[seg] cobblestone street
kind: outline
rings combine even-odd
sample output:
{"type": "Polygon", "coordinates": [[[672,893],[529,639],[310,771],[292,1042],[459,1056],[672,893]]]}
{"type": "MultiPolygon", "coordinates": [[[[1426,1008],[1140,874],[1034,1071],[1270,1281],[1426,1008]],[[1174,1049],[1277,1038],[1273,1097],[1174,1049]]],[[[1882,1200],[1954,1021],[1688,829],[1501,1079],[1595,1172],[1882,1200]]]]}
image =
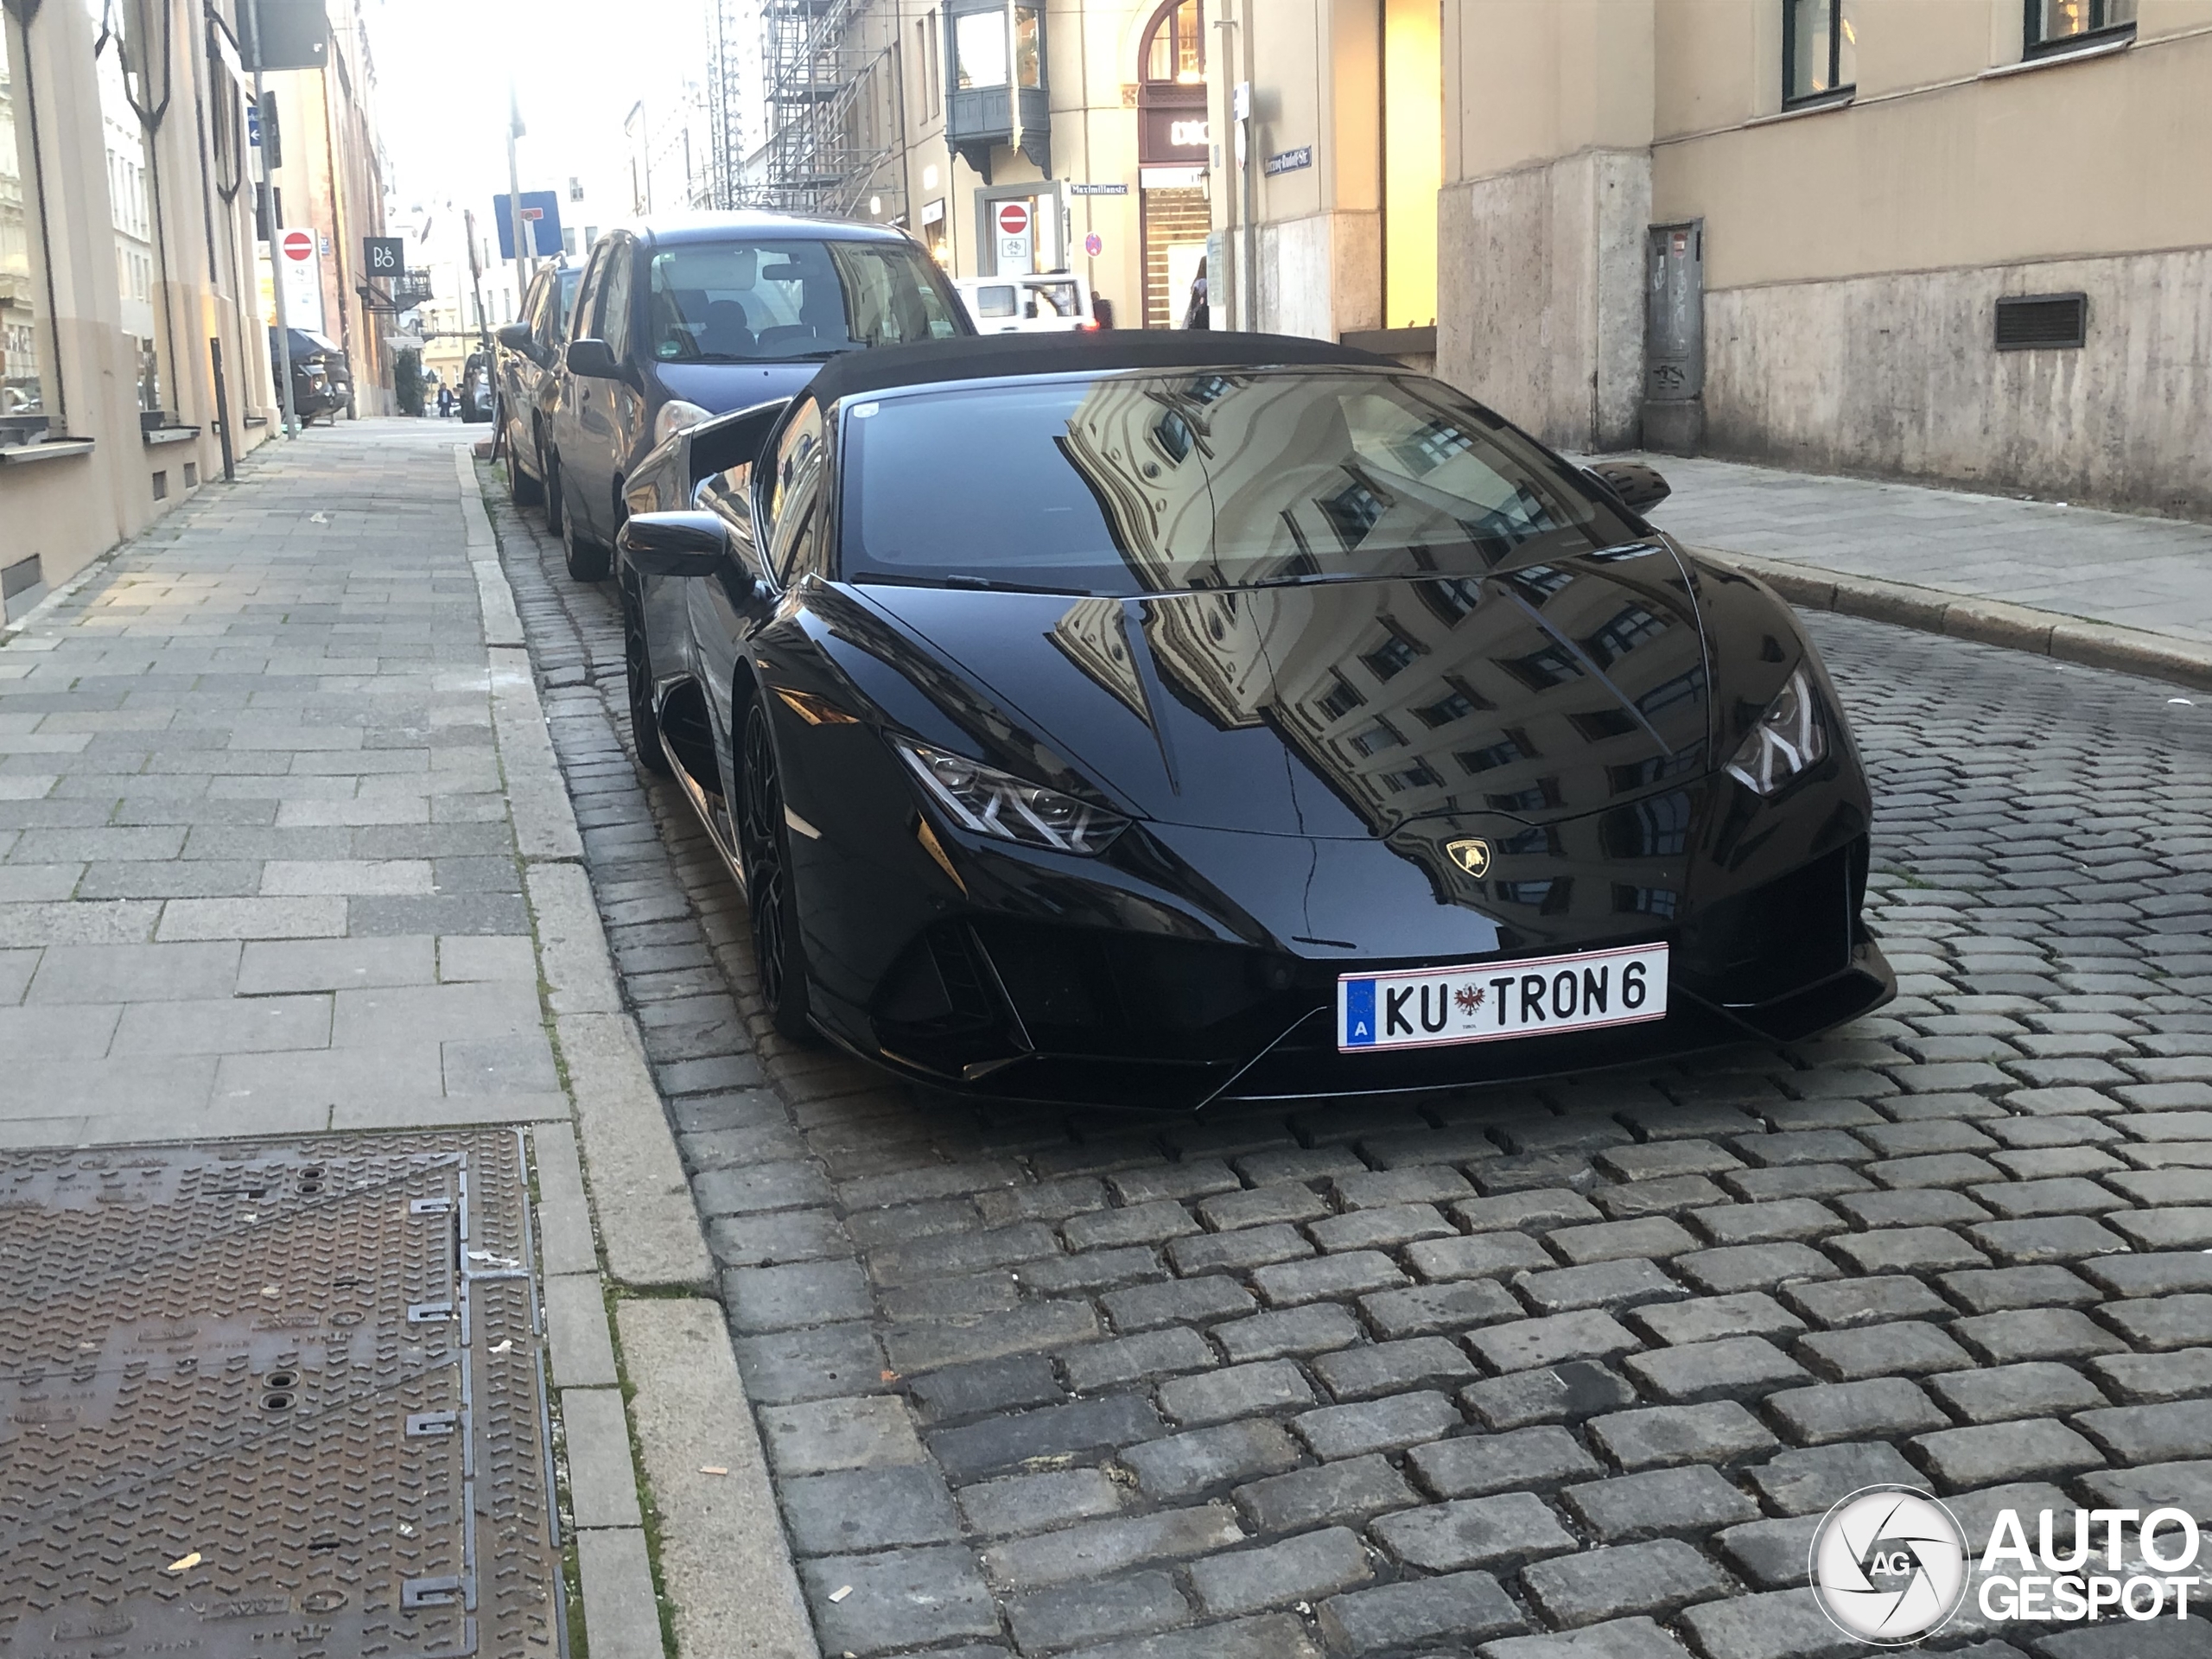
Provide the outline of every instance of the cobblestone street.
{"type": "MultiPolygon", "coordinates": [[[[494,513],[605,922],[719,1259],[731,1329],[822,1647],[831,1656],[926,1649],[1180,1659],[1475,1651],[1492,1659],[1774,1659],[1859,1651],[1803,1589],[1813,1523],[1845,1493],[1878,1481],[1929,1485],[1957,1510],[1977,1551],[1998,1510],[2212,1508],[2212,713],[2158,684],[1834,616],[1808,620],[1853,715],[1878,791],[1872,919],[1903,981],[1897,1003],[1823,1041],[1521,1091],[1167,1121],[936,1106],[831,1053],[781,1045],[753,998],[742,907],[676,791],[644,786],[618,732],[623,664],[613,590],[569,582],[555,540],[500,504],[494,513]]],[[[2055,1659],[2142,1659],[2205,1651],[2202,1622],[1993,1628],[1971,1598],[1930,1645],[2055,1659]]]]}

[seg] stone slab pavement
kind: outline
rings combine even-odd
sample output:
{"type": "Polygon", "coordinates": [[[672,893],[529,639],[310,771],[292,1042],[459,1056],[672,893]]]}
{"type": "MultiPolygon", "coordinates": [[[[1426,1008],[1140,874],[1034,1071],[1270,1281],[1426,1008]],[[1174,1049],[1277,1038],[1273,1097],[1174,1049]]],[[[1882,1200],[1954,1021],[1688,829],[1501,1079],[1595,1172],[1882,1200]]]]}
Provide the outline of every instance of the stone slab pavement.
{"type": "MultiPolygon", "coordinates": [[[[568,1536],[592,1649],[625,1658],[664,1653],[664,1631],[623,1389],[643,1386],[724,1429],[693,1438],[741,1479],[763,1457],[728,1354],[690,1373],[640,1377],[615,1344],[607,1304],[634,1288],[658,1293],[637,1339],[645,1354],[683,1354],[650,1334],[703,1306],[664,1294],[710,1282],[712,1263],[581,866],[582,842],[471,467],[447,428],[388,420],[346,424],[256,453],[234,486],[213,485],[0,633],[0,1174],[11,1150],[497,1124],[529,1127],[568,1536]]],[[[721,1529],[751,1550],[732,1588],[741,1612],[713,1651],[793,1659],[814,1651],[781,1534],[741,1516],[721,1529]]]]}
{"type": "Polygon", "coordinates": [[[1631,455],[1656,467],[1674,487],[1674,495],[1650,513],[1652,522],[1693,545],[2164,634],[2202,645],[2212,645],[2212,525],[1905,483],[1796,473],[1702,458],[1631,455]]]}
{"type": "MultiPolygon", "coordinates": [[[[1486,1659],[1835,1659],[1861,1649],[1821,1615],[1805,1583],[1810,1533],[1830,1503],[1874,1482],[1932,1487],[1980,1546],[1999,1510],[2056,1510],[2062,1550],[2075,1508],[2212,1506],[2212,714],[2145,680],[1843,616],[1808,616],[1853,719],[1878,800],[1870,913],[1902,978],[1895,1004],[1827,1038],[1519,1089],[1401,1102],[1341,1100],[1172,1120],[975,1106],[924,1097],[847,1058],[783,1043],[762,1019],[742,903],[677,791],[639,772],[626,747],[620,625],[611,588],[569,582],[555,538],[502,504],[493,516],[583,837],[583,861],[717,1259],[724,1313],[815,1627],[826,1653],[1224,1659],[1480,1653],[1486,1659]]],[[[2203,1652],[2201,1595],[2187,1624],[2063,1625],[1962,1612],[1933,1645],[1981,1659],[2135,1659],[2203,1652]]],[[[696,1559],[667,1577],[677,1627],[728,1599],[696,1559]]]]}

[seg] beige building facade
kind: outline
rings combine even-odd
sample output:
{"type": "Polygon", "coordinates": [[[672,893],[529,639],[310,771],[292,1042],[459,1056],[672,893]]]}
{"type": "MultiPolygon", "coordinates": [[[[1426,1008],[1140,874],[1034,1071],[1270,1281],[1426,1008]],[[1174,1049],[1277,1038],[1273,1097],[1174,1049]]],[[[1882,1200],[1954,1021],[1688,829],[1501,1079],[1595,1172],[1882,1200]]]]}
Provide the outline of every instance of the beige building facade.
{"type": "Polygon", "coordinates": [[[1117,327],[1181,325],[1213,226],[1209,89],[1220,44],[1202,0],[1052,0],[1035,5],[997,0],[855,0],[836,9],[809,53],[778,49],[772,29],[766,60],[770,140],[763,158],[776,204],[902,225],[957,277],[1071,270],[1109,302],[1117,327]],[[841,89],[813,107],[779,100],[779,87],[799,81],[793,60],[805,63],[804,85],[841,89]],[[775,183],[831,177],[836,184],[804,195],[775,183]],[[810,120],[823,124],[803,144],[792,143],[810,120]]]}
{"type": "MultiPolygon", "coordinates": [[[[275,435],[278,421],[257,250],[251,82],[239,54],[238,0],[0,0],[0,620],[13,620],[103,552],[223,474],[226,465],[275,435]]],[[[352,336],[364,399],[378,396],[384,378],[378,325],[359,309],[352,256],[382,225],[381,188],[356,27],[340,20],[332,35],[346,68],[269,75],[270,86],[332,76],[331,102],[281,92],[296,211],[331,244],[323,265],[326,332],[352,336]]]]}
{"type": "Polygon", "coordinates": [[[1368,340],[1437,371],[1558,445],[1585,449],[1653,444],[1808,468],[1921,478],[2179,512],[2212,510],[2212,0],[1221,0],[1219,20],[1236,59],[1213,83],[1214,128],[1232,140],[1213,173],[1214,224],[1234,269],[1225,287],[1231,325],[1368,340]],[[1432,149],[1421,35],[1433,29],[1438,135],[1432,149]],[[1414,230],[1433,164],[1427,270],[1414,230]]]}

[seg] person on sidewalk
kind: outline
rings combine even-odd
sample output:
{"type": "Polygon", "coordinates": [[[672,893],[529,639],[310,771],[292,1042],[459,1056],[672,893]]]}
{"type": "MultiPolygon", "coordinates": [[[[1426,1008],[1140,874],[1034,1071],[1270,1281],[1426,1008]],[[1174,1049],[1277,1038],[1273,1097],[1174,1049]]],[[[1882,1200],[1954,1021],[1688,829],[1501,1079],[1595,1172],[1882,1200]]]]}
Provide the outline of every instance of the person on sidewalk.
{"type": "Polygon", "coordinates": [[[1188,300],[1182,326],[1185,329],[1210,330],[1210,289],[1205,257],[1202,256],[1191,284],[1188,300]]]}

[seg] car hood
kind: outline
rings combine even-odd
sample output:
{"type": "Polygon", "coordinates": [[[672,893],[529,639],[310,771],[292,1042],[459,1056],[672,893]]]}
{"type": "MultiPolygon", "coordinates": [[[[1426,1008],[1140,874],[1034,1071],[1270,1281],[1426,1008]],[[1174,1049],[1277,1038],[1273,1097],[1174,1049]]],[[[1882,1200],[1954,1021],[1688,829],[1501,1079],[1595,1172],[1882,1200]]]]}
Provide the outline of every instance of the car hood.
{"type": "Polygon", "coordinates": [[[1009,725],[1033,752],[1049,750],[1144,818],[1195,827],[1353,840],[1385,837],[1418,820],[1478,815],[1540,825],[1602,809],[1709,767],[1712,741],[1707,648],[1683,569],[1669,548],[1656,542],[1478,577],[1379,578],[1296,587],[1202,590],[1122,599],[881,585],[853,589],[939,660],[908,679],[987,749],[1006,753],[1009,725]],[[947,696],[945,672],[976,696],[947,696]]]}
{"type": "Polygon", "coordinates": [[[770,400],[794,396],[816,376],[823,365],[810,361],[725,363],[654,363],[652,371],[671,397],[695,404],[714,414],[726,413],[770,400]]]}

